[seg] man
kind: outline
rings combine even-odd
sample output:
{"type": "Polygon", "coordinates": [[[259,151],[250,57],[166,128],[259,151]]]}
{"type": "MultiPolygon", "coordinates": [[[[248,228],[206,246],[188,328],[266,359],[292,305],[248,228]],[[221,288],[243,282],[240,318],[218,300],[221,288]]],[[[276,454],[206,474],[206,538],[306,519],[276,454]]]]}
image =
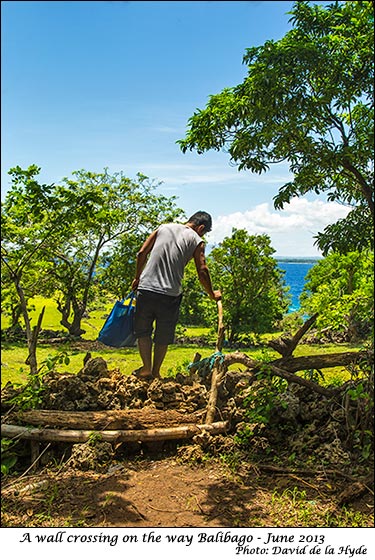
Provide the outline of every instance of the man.
{"type": "Polygon", "coordinates": [[[205,247],[202,237],[211,230],[212,224],[211,216],[207,212],[199,211],[189,218],[187,224],[180,224],[170,223],[162,225],[150,235],[141,248],[137,255],[136,274],[132,284],[132,290],[138,290],[135,317],[135,335],[138,341],[138,348],[143,364],[135,373],[140,379],[152,379],[160,376],[160,369],[166,354],[169,344],[173,343],[182,295],[181,284],[185,267],[193,257],[200,282],[211,299],[218,301],[221,297],[221,292],[212,288],[211,280],[205,257],[205,247]],[[152,347],[152,336],[154,320],[155,322],[154,349],[152,347]]]}

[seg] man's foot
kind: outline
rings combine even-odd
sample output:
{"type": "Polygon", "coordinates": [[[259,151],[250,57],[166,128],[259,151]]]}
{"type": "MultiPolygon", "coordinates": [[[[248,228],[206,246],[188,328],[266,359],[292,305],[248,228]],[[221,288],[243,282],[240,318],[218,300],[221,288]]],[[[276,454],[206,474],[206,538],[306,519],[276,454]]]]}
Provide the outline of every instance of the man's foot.
{"type": "Polygon", "coordinates": [[[144,371],[142,367],[139,367],[139,368],[133,371],[132,374],[135,375],[138,379],[143,380],[149,380],[154,379],[154,377],[151,372],[144,371]]]}

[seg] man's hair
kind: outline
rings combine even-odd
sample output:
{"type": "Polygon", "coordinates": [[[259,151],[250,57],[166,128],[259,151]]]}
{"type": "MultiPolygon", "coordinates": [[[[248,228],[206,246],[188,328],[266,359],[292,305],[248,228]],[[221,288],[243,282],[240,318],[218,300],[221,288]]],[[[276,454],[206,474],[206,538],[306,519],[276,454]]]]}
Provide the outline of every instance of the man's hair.
{"type": "Polygon", "coordinates": [[[199,211],[195,213],[189,218],[188,223],[191,223],[197,226],[204,225],[205,227],[204,232],[207,233],[212,230],[212,220],[211,215],[204,211],[199,211]]]}

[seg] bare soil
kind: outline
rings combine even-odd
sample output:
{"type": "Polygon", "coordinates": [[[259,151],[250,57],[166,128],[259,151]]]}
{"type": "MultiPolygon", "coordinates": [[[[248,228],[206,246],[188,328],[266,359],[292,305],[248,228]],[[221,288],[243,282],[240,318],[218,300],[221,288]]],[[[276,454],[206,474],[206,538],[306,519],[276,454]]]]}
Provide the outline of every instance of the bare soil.
{"type": "Polygon", "coordinates": [[[350,512],[353,520],[359,513],[362,526],[373,527],[373,496],[370,489],[351,481],[331,477],[329,481],[320,475],[314,476],[284,472],[270,473],[249,464],[243,464],[235,475],[219,462],[208,460],[207,464],[195,466],[181,462],[173,456],[123,461],[111,466],[104,474],[93,471],[81,471],[66,467],[62,471],[47,469],[38,474],[17,480],[8,479],[3,491],[3,527],[62,527],[66,526],[105,527],[240,527],[337,526],[337,520],[342,518],[343,505],[350,512]]]}

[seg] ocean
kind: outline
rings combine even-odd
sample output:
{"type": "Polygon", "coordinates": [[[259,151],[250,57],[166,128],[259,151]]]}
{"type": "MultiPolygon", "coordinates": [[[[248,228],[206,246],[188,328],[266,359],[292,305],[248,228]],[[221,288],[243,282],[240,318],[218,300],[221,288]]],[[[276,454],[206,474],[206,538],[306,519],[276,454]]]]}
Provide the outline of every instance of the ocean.
{"type": "Polygon", "coordinates": [[[303,289],[305,282],[305,277],[308,271],[320,260],[319,257],[304,258],[292,257],[279,257],[281,258],[276,258],[279,268],[285,271],[284,280],[286,284],[290,289],[290,295],[292,299],[288,312],[290,313],[296,311],[300,308],[299,297],[303,289]]]}

